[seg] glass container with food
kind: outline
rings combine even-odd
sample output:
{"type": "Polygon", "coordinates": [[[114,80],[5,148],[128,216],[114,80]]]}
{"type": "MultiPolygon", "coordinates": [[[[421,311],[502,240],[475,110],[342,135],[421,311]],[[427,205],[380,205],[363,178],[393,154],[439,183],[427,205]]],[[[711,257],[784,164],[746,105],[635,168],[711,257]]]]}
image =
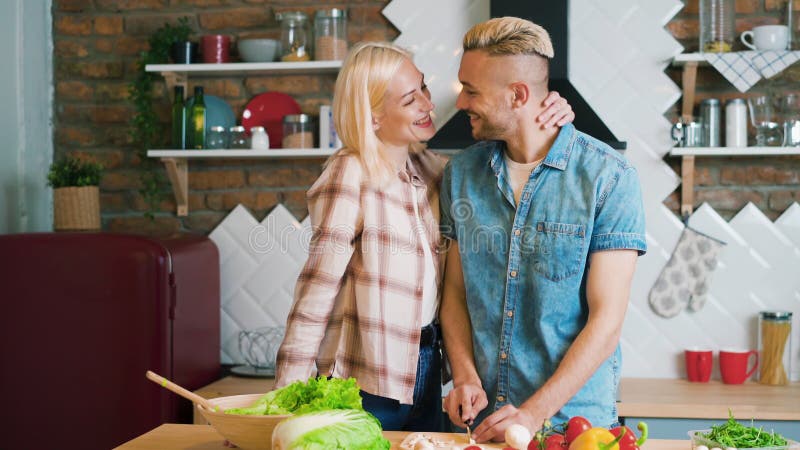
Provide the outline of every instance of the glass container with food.
{"type": "Polygon", "coordinates": [[[281,61],[287,62],[306,61],[311,60],[311,45],[310,32],[307,15],[305,13],[296,11],[290,11],[276,14],[276,19],[281,23],[281,61]]]}
{"type": "Polygon", "coordinates": [[[735,34],[735,0],[700,0],[700,28],[699,51],[712,53],[731,52],[735,34]]]}

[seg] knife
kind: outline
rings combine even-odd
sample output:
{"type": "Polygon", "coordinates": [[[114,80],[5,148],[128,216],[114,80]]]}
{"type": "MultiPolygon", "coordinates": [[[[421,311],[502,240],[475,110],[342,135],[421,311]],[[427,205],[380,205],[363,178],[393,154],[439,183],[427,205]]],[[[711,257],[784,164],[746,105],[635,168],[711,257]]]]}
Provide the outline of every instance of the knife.
{"type": "MultiPolygon", "coordinates": [[[[471,431],[470,426],[473,422],[472,418],[468,421],[465,421],[466,431],[467,436],[469,444],[475,444],[475,442],[471,435],[471,431]]],[[[464,413],[460,405],[459,408],[459,414],[461,415],[464,413]]]]}

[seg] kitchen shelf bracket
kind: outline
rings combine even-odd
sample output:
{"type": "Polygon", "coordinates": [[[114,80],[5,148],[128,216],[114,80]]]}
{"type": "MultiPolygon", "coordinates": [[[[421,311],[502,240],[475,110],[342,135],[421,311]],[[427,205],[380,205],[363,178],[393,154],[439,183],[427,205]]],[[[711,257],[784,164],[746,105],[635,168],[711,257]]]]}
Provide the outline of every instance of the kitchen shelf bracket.
{"type": "Polygon", "coordinates": [[[171,72],[163,72],[160,74],[164,77],[165,83],[168,89],[168,92],[172,92],[175,86],[183,86],[184,96],[188,96],[188,78],[185,73],[179,73],[169,71],[171,72]]]}
{"type": "Polygon", "coordinates": [[[188,162],[186,158],[165,157],[167,158],[160,158],[167,172],[170,182],[172,186],[177,208],[176,212],[178,216],[188,216],[188,162]]]}

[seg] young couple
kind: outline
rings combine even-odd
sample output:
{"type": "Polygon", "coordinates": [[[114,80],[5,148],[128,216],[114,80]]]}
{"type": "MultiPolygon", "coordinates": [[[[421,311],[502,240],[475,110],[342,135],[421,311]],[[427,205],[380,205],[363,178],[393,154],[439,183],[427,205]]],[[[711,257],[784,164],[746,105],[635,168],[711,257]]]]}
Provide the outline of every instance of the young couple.
{"type": "Polygon", "coordinates": [[[322,174],[307,193],[312,229],[309,256],[296,285],[295,298],[277,361],[276,388],[315,375],[356,378],[361,387],[364,407],[378,418],[385,430],[440,431],[444,425],[441,396],[444,349],[454,384],[444,403],[447,415],[458,427],[475,419],[474,437],[479,442],[503,439],[504,429],[515,422],[537,431],[545,419],[582,415],[601,427],[616,422],[615,396],[620,370],[619,338],[637,256],[645,251],[644,219],[636,169],[609,147],[572,127],[573,110],[557,93],[548,91],[548,64],[554,53],[547,31],[527,20],[505,17],[478,24],[465,35],[459,78],[463,86],[456,105],[468,113],[474,137],[482,141],[459,153],[447,163],[422,145],[436,132],[430,115],[434,107],[423,76],[407,51],[388,43],[363,43],[352,48],[336,80],[333,117],[344,147],[329,159],[322,174]]]}

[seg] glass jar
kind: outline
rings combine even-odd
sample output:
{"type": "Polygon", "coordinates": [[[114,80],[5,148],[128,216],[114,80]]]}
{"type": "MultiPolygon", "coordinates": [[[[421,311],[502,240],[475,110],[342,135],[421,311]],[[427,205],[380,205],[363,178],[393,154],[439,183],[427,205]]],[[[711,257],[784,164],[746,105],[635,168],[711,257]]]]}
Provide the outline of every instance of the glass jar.
{"type": "Polygon", "coordinates": [[[312,148],[314,139],[311,120],[310,116],[305,114],[297,114],[293,115],[286,115],[283,119],[283,129],[282,148],[289,149],[312,148]]]}
{"type": "Polygon", "coordinates": [[[209,128],[207,136],[207,148],[212,149],[223,149],[227,148],[227,130],[222,126],[213,126],[209,128]]]}
{"type": "Polygon", "coordinates": [[[262,126],[255,126],[250,128],[251,140],[251,148],[255,150],[265,150],[269,149],[269,138],[264,127],[262,126]]]}
{"type": "Polygon", "coordinates": [[[315,44],[315,60],[343,60],[346,55],[348,49],[346,25],[346,10],[335,8],[328,9],[318,10],[315,14],[314,28],[315,44]]]}
{"type": "Polygon", "coordinates": [[[788,385],[791,374],[791,342],[792,312],[782,311],[762,311],[759,316],[758,347],[760,352],[759,361],[759,382],[768,385],[788,385]]]}
{"type": "Polygon", "coordinates": [[[229,137],[230,141],[230,149],[250,149],[250,144],[244,126],[234,126],[230,128],[230,133],[229,137]]]}
{"type": "Polygon", "coordinates": [[[300,61],[309,61],[311,58],[311,51],[310,32],[307,15],[301,12],[294,11],[276,14],[276,19],[280,22],[281,28],[281,61],[287,62],[300,61]]]}
{"type": "Polygon", "coordinates": [[[700,28],[699,51],[712,53],[731,52],[736,32],[735,29],[735,0],[700,0],[700,28]]]}

